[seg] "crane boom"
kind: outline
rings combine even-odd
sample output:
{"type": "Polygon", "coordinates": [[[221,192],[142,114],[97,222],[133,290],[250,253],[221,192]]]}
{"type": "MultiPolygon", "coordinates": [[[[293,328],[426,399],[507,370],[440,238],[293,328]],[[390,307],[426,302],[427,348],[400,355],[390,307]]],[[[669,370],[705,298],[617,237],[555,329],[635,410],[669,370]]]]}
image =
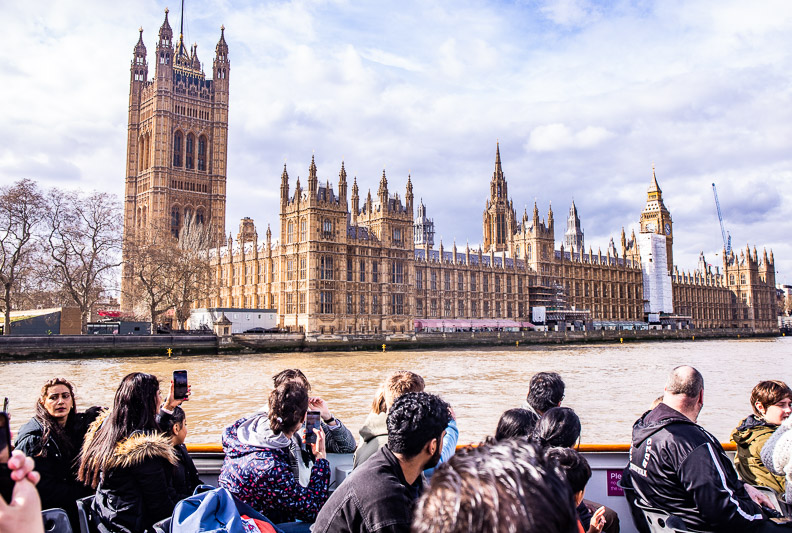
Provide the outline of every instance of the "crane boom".
{"type": "Polygon", "coordinates": [[[721,209],[718,198],[717,191],[715,183],[712,183],[712,185],[720,226],[724,248],[726,251],[727,257],[731,252],[731,238],[729,233],[727,238],[727,233],[724,227],[721,209]]]}

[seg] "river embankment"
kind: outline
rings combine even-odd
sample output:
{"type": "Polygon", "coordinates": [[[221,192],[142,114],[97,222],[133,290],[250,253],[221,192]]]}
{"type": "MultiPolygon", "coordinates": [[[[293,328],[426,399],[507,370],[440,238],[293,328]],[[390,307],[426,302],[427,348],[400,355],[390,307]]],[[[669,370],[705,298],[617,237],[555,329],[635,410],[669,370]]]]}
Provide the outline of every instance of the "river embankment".
{"type": "Polygon", "coordinates": [[[624,343],[646,341],[713,339],[730,339],[780,336],[779,332],[758,333],[746,328],[728,329],[632,330],[550,331],[513,331],[404,333],[356,335],[351,334],[313,335],[294,333],[238,334],[226,337],[210,335],[152,335],[146,336],[90,335],[0,336],[0,360],[14,360],[105,357],[112,356],[191,355],[249,353],[394,350],[408,350],[459,347],[496,346],[524,346],[550,344],[624,343]]]}

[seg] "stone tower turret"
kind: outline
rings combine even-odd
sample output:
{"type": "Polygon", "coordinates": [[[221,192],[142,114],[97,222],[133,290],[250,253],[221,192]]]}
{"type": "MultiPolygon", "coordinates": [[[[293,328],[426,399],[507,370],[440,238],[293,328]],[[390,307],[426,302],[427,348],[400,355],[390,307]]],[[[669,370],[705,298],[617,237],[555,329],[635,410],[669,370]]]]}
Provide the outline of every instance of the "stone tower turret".
{"type": "MultiPolygon", "coordinates": [[[[572,253],[578,253],[582,254],[584,250],[584,234],[581,228],[581,222],[573,199],[573,201],[569,211],[567,222],[567,227],[565,234],[564,245],[566,249],[572,253]]],[[[624,233],[622,230],[622,243],[624,243],[624,233]]]]}

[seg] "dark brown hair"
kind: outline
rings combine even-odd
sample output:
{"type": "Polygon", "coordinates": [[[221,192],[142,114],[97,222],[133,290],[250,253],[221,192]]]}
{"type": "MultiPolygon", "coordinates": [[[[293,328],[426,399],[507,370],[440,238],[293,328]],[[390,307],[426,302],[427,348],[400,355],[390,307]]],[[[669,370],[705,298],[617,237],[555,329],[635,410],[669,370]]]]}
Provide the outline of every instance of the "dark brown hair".
{"type": "Polygon", "coordinates": [[[66,426],[69,426],[73,422],[76,411],[76,402],[73,385],[67,380],[63,378],[54,378],[47,381],[42,388],[40,396],[36,404],[34,417],[41,425],[43,429],[40,448],[35,455],[38,456],[46,457],[46,446],[50,438],[54,435],[61,450],[64,454],[69,455],[73,452],[73,445],[64,428],[58,422],[46,409],[44,404],[49,393],[49,389],[54,386],[62,385],[67,387],[71,396],[72,402],[72,407],[69,412],[67,419],[66,426]]]}
{"type": "Polygon", "coordinates": [[[271,392],[269,398],[269,420],[271,429],[276,433],[281,433],[291,431],[297,426],[302,423],[307,411],[309,402],[308,391],[299,383],[295,381],[286,381],[271,392]]]}
{"type": "Polygon", "coordinates": [[[298,369],[286,369],[273,376],[274,387],[277,388],[281,385],[287,382],[292,381],[302,385],[309,393],[311,390],[311,385],[302,371],[298,369]]]}
{"type": "Polygon", "coordinates": [[[759,383],[753,388],[750,399],[751,406],[756,416],[761,417],[763,416],[755,406],[758,401],[765,409],[781,401],[785,398],[792,398],[792,391],[788,385],[784,382],[779,380],[766,380],[759,383]]]}
{"type": "Polygon", "coordinates": [[[160,432],[156,419],[159,407],[156,401],[159,384],[158,379],[151,374],[136,372],[125,376],[115,394],[113,408],[87,445],[82,451],[78,473],[78,479],[92,488],[97,488],[101,472],[108,461],[114,454],[116,445],[137,431],[148,432],[160,432]]]}

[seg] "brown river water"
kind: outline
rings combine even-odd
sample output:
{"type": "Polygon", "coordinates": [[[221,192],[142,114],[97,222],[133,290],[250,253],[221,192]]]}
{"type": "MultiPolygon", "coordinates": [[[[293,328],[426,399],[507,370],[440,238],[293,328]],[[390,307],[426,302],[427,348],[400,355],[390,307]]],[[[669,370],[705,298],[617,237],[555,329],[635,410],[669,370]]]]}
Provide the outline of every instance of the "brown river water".
{"type": "Polygon", "coordinates": [[[161,379],[164,395],[173,370],[187,369],[193,397],[185,404],[189,431],[187,443],[219,443],[223,427],[256,410],[265,403],[272,385],[271,376],[284,368],[301,368],[312,384],[314,395],[322,396],[333,411],[357,436],[380,381],[392,371],[404,369],[419,373],[426,381],[427,391],[441,395],[455,410],[460,430],[460,443],[476,442],[493,433],[502,412],[523,403],[531,375],[539,371],[558,371],[566,382],[565,406],[573,407],[582,419],[582,443],[628,443],[632,424],[662,391],[668,370],[679,364],[692,364],[703,373],[705,381],[705,403],[699,422],[725,443],[736,424],[750,413],[749,392],[762,379],[781,379],[792,385],[792,337],[766,339],[670,341],[599,345],[530,346],[419,351],[297,353],[178,357],[127,357],[19,362],[0,362],[0,397],[9,396],[12,429],[16,430],[30,418],[43,381],[61,375],[74,383],[80,411],[92,405],[111,406],[115,389],[124,375],[137,370],[153,373],[161,379]]]}

